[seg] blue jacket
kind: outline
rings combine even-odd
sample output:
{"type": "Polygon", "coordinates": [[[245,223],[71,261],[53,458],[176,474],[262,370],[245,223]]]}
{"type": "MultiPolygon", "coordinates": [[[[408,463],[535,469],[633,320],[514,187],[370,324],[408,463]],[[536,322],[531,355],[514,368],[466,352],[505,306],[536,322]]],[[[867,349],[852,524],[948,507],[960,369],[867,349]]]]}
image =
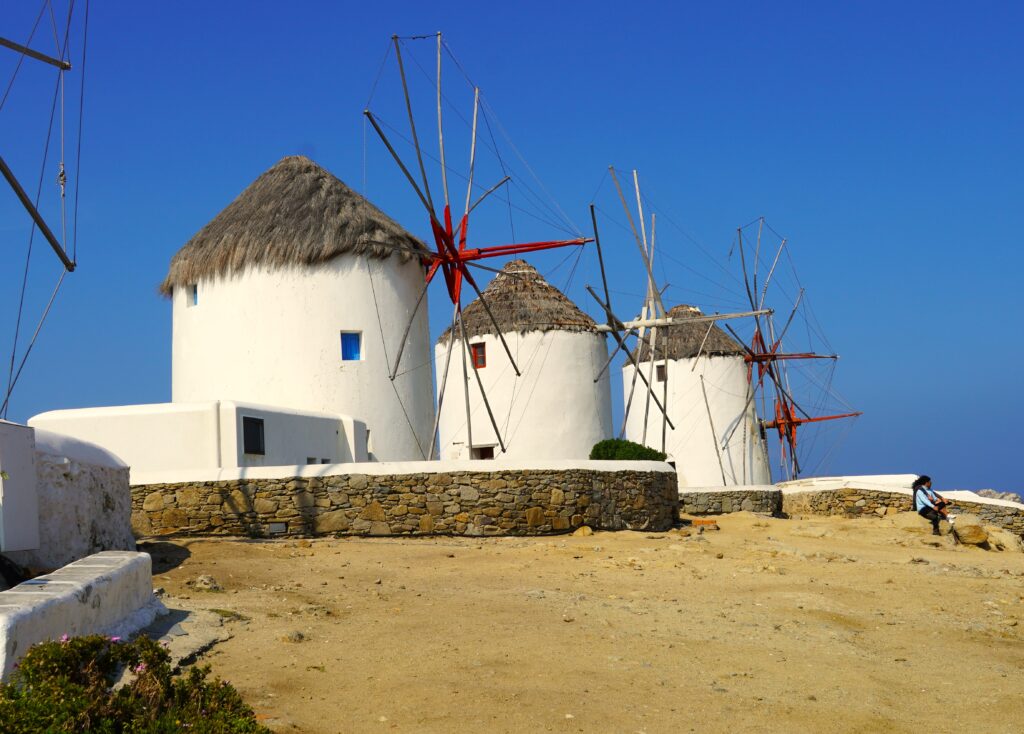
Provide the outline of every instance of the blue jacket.
{"type": "Polygon", "coordinates": [[[933,509],[938,509],[937,504],[942,498],[933,490],[923,486],[914,491],[914,507],[916,512],[926,507],[933,509]]]}

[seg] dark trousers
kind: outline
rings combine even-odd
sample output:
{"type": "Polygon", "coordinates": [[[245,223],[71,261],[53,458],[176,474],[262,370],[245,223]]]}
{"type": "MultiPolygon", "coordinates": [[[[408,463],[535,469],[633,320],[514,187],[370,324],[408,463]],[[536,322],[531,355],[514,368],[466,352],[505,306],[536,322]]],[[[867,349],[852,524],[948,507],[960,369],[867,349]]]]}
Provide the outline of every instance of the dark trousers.
{"type": "Polygon", "coordinates": [[[935,509],[926,506],[919,510],[918,514],[932,523],[933,534],[938,535],[939,533],[939,523],[941,516],[935,509]]]}

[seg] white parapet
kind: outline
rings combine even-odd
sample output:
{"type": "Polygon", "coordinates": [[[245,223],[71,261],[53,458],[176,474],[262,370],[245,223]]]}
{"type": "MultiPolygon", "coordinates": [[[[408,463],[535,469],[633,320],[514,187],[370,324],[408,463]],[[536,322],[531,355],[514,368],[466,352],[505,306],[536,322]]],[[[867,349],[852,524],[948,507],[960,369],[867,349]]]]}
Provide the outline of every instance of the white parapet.
{"type": "Polygon", "coordinates": [[[52,573],[32,579],[0,594],[0,679],[6,679],[31,645],[42,641],[59,639],[62,635],[77,636],[92,634],[127,634],[148,625],[164,608],[153,596],[151,562],[149,554],[126,551],[104,551],[78,560],[52,573]]]}

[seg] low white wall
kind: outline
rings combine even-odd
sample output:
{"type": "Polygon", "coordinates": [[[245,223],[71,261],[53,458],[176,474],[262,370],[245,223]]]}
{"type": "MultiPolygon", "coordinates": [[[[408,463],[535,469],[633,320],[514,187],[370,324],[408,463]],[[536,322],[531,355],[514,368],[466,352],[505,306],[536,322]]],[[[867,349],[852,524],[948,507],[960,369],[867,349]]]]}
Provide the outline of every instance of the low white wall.
{"type": "Polygon", "coordinates": [[[198,403],[168,403],[53,411],[37,415],[29,420],[29,426],[47,429],[98,444],[114,452],[130,465],[133,473],[143,472],[303,464],[309,459],[347,462],[366,460],[366,423],[344,415],[312,412],[223,400],[198,403]],[[265,455],[247,454],[243,452],[242,419],[247,416],[264,420],[265,455]]]}
{"type": "Polygon", "coordinates": [[[296,477],[318,477],[348,474],[385,475],[427,473],[471,472],[539,470],[545,471],[575,469],[612,472],[625,471],[674,472],[673,468],[665,462],[651,461],[602,461],[580,460],[536,461],[499,459],[484,461],[455,460],[443,461],[373,462],[321,465],[303,465],[164,472],[148,472],[132,476],[133,486],[190,482],[227,481],[246,478],[259,479],[272,479],[296,477]]]}
{"type": "MultiPolygon", "coordinates": [[[[777,485],[784,494],[795,494],[803,492],[849,489],[860,489],[882,491],[910,495],[912,491],[912,484],[919,476],[912,474],[902,475],[866,475],[831,477],[818,477],[784,482],[777,485]]],[[[968,502],[1019,509],[1024,502],[1016,502],[982,496],[968,490],[945,490],[938,493],[942,496],[953,501],[968,502]]]]}
{"type": "Polygon", "coordinates": [[[35,578],[0,594],[0,678],[6,679],[16,663],[33,644],[47,640],[55,640],[66,634],[70,636],[116,632],[123,635],[148,625],[163,607],[154,600],[152,590],[151,558],[145,553],[109,551],[86,557],[47,575],[35,578]]]}
{"type": "Polygon", "coordinates": [[[33,547],[5,553],[11,560],[25,567],[42,570],[54,569],[100,551],[134,551],[135,543],[131,528],[131,498],[127,465],[100,447],[82,441],[42,430],[35,430],[35,491],[37,501],[38,541],[33,547]]]}

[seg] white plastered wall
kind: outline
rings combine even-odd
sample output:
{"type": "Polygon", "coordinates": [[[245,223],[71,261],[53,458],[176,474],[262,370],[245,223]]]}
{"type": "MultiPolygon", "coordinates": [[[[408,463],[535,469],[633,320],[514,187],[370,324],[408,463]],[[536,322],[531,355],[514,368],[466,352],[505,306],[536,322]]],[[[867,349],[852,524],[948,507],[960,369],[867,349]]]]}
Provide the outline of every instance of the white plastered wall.
{"type": "Polygon", "coordinates": [[[113,452],[131,466],[133,474],[160,471],[179,472],[195,469],[307,464],[307,459],[331,463],[366,461],[366,425],[348,416],[292,410],[232,401],[213,401],[202,403],[170,403],[54,411],[38,415],[29,420],[30,425],[95,443],[113,452]],[[245,454],[242,436],[244,416],[263,419],[265,455],[245,454]]]}
{"type": "Polygon", "coordinates": [[[189,288],[177,288],[173,294],[172,399],[175,403],[210,401],[224,398],[292,409],[357,416],[369,427],[373,456],[380,460],[414,460],[424,458],[433,425],[433,399],[426,297],[420,305],[406,344],[399,376],[393,383],[388,377],[406,326],[423,286],[423,268],[416,262],[342,255],[327,263],[311,267],[255,268],[230,277],[199,281],[197,305],[192,305],[189,288]],[[362,333],[362,358],[357,361],[341,361],[341,331],[357,331],[362,333]]]}
{"type": "Polygon", "coordinates": [[[100,447],[76,438],[0,421],[0,469],[19,484],[17,496],[0,490],[0,523],[5,527],[0,548],[13,562],[32,569],[53,569],[98,551],[111,550],[134,550],[135,544],[130,527],[131,501],[127,466],[116,456],[100,447]],[[16,445],[2,438],[13,431],[19,437],[16,445]]]}
{"type": "MultiPolygon", "coordinates": [[[[487,365],[478,372],[508,451],[503,457],[468,357],[467,364],[472,441],[475,447],[494,446],[495,458],[520,459],[587,459],[593,445],[611,436],[611,407],[608,371],[595,383],[594,379],[608,357],[604,336],[588,332],[532,331],[522,334],[515,332],[503,334],[523,375],[517,377],[498,337],[491,335],[469,337],[469,344],[484,343],[487,365]]],[[[465,394],[460,349],[462,340],[455,340],[439,422],[440,456],[442,460],[469,459],[465,394]]],[[[436,370],[440,381],[444,368],[447,342],[435,345],[436,370]]]]}
{"type": "MultiPolygon", "coordinates": [[[[770,475],[753,403],[748,403],[749,391],[744,360],[740,357],[705,356],[697,360],[691,359],[669,360],[667,366],[667,401],[663,400],[666,383],[657,381],[655,372],[651,382],[659,399],[666,403],[674,428],[666,429],[665,448],[669,460],[675,463],[680,487],[691,487],[770,483],[770,475]],[[711,412],[710,423],[701,383],[702,376],[711,412]],[[722,441],[731,433],[729,444],[722,449],[722,441]],[[715,444],[720,449],[721,467],[715,444]]],[[[662,450],[662,414],[652,399],[647,411],[647,390],[642,380],[637,379],[624,438],[662,450]],[[644,442],[645,409],[647,413],[647,434],[644,442]]],[[[627,362],[622,371],[624,399],[628,401],[635,368],[627,362]]],[[[649,361],[640,364],[644,377],[651,377],[649,361]]]]}

